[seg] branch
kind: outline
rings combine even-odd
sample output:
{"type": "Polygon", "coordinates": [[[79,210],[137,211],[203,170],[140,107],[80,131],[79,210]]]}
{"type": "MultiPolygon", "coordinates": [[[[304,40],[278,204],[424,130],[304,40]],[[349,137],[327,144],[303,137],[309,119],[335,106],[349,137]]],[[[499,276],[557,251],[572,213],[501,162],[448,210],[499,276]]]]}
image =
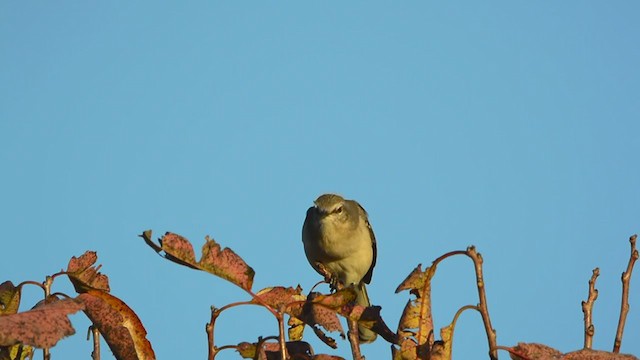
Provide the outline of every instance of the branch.
{"type": "Polygon", "coordinates": [[[208,341],[208,360],[214,360],[216,355],[219,351],[214,342],[214,333],[215,323],[220,313],[220,309],[216,308],[215,306],[211,306],[211,315],[210,322],[206,324],[205,330],[206,330],[208,341]]]}
{"type": "Polygon", "coordinates": [[[632,235],[629,240],[631,247],[631,253],[629,262],[626,271],[622,273],[621,282],[622,280],[622,292],[621,309],[613,350],[614,353],[619,353],[623,335],[623,333],[627,315],[629,310],[629,305],[628,301],[629,293],[630,280],[635,261],[639,258],[639,254],[636,248],[636,243],[637,235],[632,235]]]}
{"type": "Polygon", "coordinates": [[[592,349],[592,343],[595,330],[592,319],[593,306],[598,296],[598,290],[594,288],[596,280],[600,273],[599,268],[595,268],[589,281],[589,286],[588,297],[586,301],[582,301],[582,310],[584,314],[584,349],[592,349]]]}
{"type": "Polygon", "coordinates": [[[98,328],[93,325],[91,325],[88,330],[87,339],[88,341],[91,336],[93,336],[93,350],[91,354],[91,356],[92,360],[100,360],[100,334],[98,328]]]}
{"type": "Polygon", "coordinates": [[[497,347],[497,338],[495,329],[492,327],[489,315],[482,270],[482,266],[483,260],[481,255],[476,250],[474,246],[470,246],[465,253],[473,260],[475,269],[478,293],[480,303],[477,305],[481,314],[487,335],[489,347],[489,353],[491,360],[496,360],[498,359],[496,347],[497,347]]]}
{"type": "Polygon", "coordinates": [[[359,345],[359,339],[357,321],[349,319],[347,319],[349,329],[348,333],[348,337],[352,352],[354,360],[363,360],[364,358],[361,353],[359,345]]]}

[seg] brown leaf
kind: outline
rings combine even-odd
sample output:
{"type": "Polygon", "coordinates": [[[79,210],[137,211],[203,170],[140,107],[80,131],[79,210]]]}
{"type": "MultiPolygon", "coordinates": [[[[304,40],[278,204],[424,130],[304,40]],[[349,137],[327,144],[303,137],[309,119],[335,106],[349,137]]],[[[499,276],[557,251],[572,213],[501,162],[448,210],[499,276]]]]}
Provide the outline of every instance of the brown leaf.
{"type": "Polygon", "coordinates": [[[287,288],[280,286],[262,289],[256,294],[256,298],[252,299],[252,303],[268,305],[274,309],[287,308],[289,304],[296,302],[303,302],[307,299],[305,295],[301,294],[302,290],[299,286],[295,289],[291,287],[287,288]]]}
{"type": "Polygon", "coordinates": [[[254,270],[245,263],[243,259],[228,248],[221,249],[220,245],[211,238],[207,237],[202,249],[202,257],[199,263],[201,269],[216,275],[225,279],[247,290],[251,290],[253,279],[255,274],[254,270]]]}
{"type": "Polygon", "coordinates": [[[433,331],[433,323],[431,311],[431,279],[435,272],[435,268],[426,268],[423,272],[420,265],[418,265],[404,281],[396,288],[396,293],[404,290],[408,290],[417,297],[408,301],[401,316],[398,327],[399,344],[411,344],[416,346],[418,357],[422,356],[422,352],[429,348],[433,342],[434,338],[433,331]],[[410,343],[405,342],[409,339],[413,341],[410,343]]]}
{"type": "Polygon", "coordinates": [[[83,304],[78,302],[73,299],[65,299],[42,305],[25,312],[0,316],[0,346],[9,346],[20,343],[41,348],[48,348],[53,347],[61,338],[74,334],[75,332],[67,316],[76,312],[84,308],[83,304]]]}
{"type": "Polygon", "coordinates": [[[564,354],[557,350],[546,345],[535,343],[518,343],[516,347],[511,348],[510,357],[515,360],[525,359],[530,360],[592,360],[638,360],[638,358],[632,355],[624,354],[620,354],[603,351],[584,349],[564,354]]]}
{"type": "Polygon", "coordinates": [[[317,354],[310,359],[315,360],[345,360],[344,358],[337,356],[330,355],[326,354],[317,354]]]}
{"type": "Polygon", "coordinates": [[[20,302],[21,294],[20,288],[16,288],[11,281],[6,281],[0,285],[0,316],[3,315],[14,314],[18,312],[20,302]]]}
{"type": "Polygon", "coordinates": [[[392,360],[413,360],[417,359],[417,345],[412,338],[405,338],[400,345],[400,348],[396,347],[397,346],[392,346],[392,360]]]}
{"type": "Polygon", "coordinates": [[[357,296],[355,290],[351,287],[346,287],[328,295],[317,293],[313,293],[313,297],[312,300],[314,304],[321,305],[328,308],[332,309],[339,310],[346,305],[350,304],[354,302],[357,296]]]}
{"type": "Polygon", "coordinates": [[[123,301],[105,292],[96,290],[89,290],[76,298],[85,305],[85,312],[94,325],[100,332],[106,341],[116,358],[120,360],[155,359],[155,355],[150,343],[146,338],[146,331],[143,325],[133,310],[126,305],[123,301]]]}
{"type": "Polygon", "coordinates": [[[343,307],[340,311],[342,315],[347,317],[370,329],[383,337],[387,341],[393,344],[398,344],[398,337],[386,324],[380,315],[381,307],[379,306],[372,306],[366,307],[353,303],[343,307]]]}
{"type": "MultiPolygon", "coordinates": [[[[332,348],[336,348],[335,340],[323,333],[316,325],[322,326],[328,331],[338,331],[344,339],[344,332],[335,310],[329,309],[327,305],[316,304],[314,301],[319,297],[321,302],[326,302],[331,305],[331,301],[327,300],[330,296],[326,296],[315,293],[311,293],[306,302],[298,302],[289,306],[287,312],[289,315],[298,319],[311,327],[316,335],[326,344],[332,348]]],[[[299,328],[298,324],[290,320],[289,325],[294,324],[295,328],[299,328]]],[[[292,327],[290,331],[302,333],[301,329],[296,330],[292,327]]]]}
{"type": "Polygon", "coordinates": [[[177,234],[167,232],[159,241],[162,248],[166,253],[165,257],[170,260],[192,268],[197,269],[194,249],[191,243],[185,238],[177,234]]]}
{"type": "Polygon", "coordinates": [[[29,359],[33,359],[34,351],[34,347],[28,346],[21,344],[16,344],[12,346],[4,347],[0,346],[0,360],[24,360],[28,357],[29,359]]]}
{"type": "Polygon", "coordinates": [[[335,302],[337,298],[341,300],[344,298],[339,295],[334,298],[330,295],[327,296],[312,292],[304,303],[301,302],[289,307],[288,314],[301,320],[312,327],[319,325],[330,331],[339,331],[343,337],[344,335],[343,330],[337,315],[336,311],[341,308],[340,304],[335,302]]]}
{"type": "Polygon", "coordinates": [[[236,349],[242,358],[247,359],[253,359],[256,357],[257,351],[257,344],[255,343],[243,342],[237,345],[236,349]]]}
{"type": "Polygon", "coordinates": [[[93,251],[87,251],[78,258],[74,256],[69,262],[66,272],[77,293],[83,293],[90,289],[95,289],[108,292],[110,290],[107,276],[98,272],[100,266],[94,266],[97,260],[97,254],[93,251]]]}
{"type": "MultiPolygon", "coordinates": [[[[307,342],[301,341],[289,341],[285,343],[290,360],[291,359],[309,359],[312,353],[311,346],[307,342]]],[[[259,359],[272,360],[281,360],[280,351],[280,347],[279,343],[275,342],[268,342],[263,344],[260,355],[259,359]]]]}
{"type": "Polygon", "coordinates": [[[202,249],[202,256],[200,261],[196,261],[193,247],[187,239],[177,234],[167,232],[160,240],[160,247],[151,240],[152,232],[147,229],[141,236],[147,244],[162,256],[171,261],[192,268],[208,272],[227,280],[247,290],[251,290],[253,279],[255,273],[253,269],[246,264],[243,259],[228,248],[221,249],[220,245],[207,236],[206,241],[202,249]]]}
{"type": "Polygon", "coordinates": [[[636,356],[628,354],[622,354],[603,351],[594,350],[588,349],[583,349],[578,351],[567,353],[559,359],[564,360],[639,360],[636,356]]]}
{"type": "Polygon", "coordinates": [[[305,323],[299,319],[293,316],[289,316],[288,325],[289,326],[288,331],[288,338],[293,341],[297,341],[302,340],[304,332],[305,323]]]}
{"type": "Polygon", "coordinates": [[[428,280],[427,276],[429,268],[428,268],[423,272],[421,269],[421,264],[419,264],[396,289],[395,293],[398,293],[404,290],[409,290],[420,289],[424,286],[425,282],[428,280]]]}

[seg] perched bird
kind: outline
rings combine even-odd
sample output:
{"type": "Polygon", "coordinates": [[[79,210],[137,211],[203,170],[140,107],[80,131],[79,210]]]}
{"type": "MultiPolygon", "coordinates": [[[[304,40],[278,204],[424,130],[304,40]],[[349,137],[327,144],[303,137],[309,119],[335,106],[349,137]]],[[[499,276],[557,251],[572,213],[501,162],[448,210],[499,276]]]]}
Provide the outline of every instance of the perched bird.
{"type": "MultiPolygon", "coordinates": [[[[365,286],[370,283],[376,260],[376,240],[365,210],[359,203],[353,200],[347,200],[336,194],[325,194],[318,197],[314,202],[315,206],[310,207],[307,211],[302,231],[302,239],[306,256],[312,267],[323,276],[328,276],[334,289],[337,285],[348,286],[353,285],[357,295],[356,302],[361,306],[371,306],[365,286]]],[[[375,340],[376,333],[362,326],[358,327],[360,342],[371,342],[375,340]]]]}

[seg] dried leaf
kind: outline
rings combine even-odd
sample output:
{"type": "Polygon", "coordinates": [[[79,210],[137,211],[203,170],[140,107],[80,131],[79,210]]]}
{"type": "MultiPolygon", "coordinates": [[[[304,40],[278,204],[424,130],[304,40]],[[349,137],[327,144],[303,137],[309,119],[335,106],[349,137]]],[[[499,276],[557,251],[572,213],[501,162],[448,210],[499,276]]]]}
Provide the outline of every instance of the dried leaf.
{"type": "Polygon", "coordinates": [[[357,296],[355,290],[351,287],[346,287],[328,295],[318,294],[320,293],[313,293],[313,297],[312,300],[314,304],[320,305],[335,310],[339,310],[345,306],[354,302],[357,296]]]}
{"type": "Polygon", "coordinates": [[[257,344],[255,343],[243,342],[238,344],[236,349],[242,358],[247,359],[255,359],[257,352],[257,344]]]}
{"type": "Polygon", "coordinates": [[[400,345],[400,349],[395,346],[392,346],[392,356],[393,360],[413,360],[417,359],[417,345],[415,341],[411,338],[405,338],[400,345]]]}
{"type": "Polygon", "coordinates": [[[327,296],[312,292],[304,303],[301,302],[291,305],[286,313],[301,320],[311,326],[320,325],[329,331],[339,331],[343,337],[344,336],[342,327],[336,313],[336,311],[339,307],[332,304],[331,295],[327,296]],[[330,305],[333,305],[334,310],[332,310],[330,305]]]}
{"type": "Polygon", "coordinates": [[[573,352],[567,353],[559,359],[564,360],[639,360],[636,356],[628,354],[624,354],[601,351],[589,349],[583,349],[573,352]]]}
{"type": "Polygon", "coordinates": [[[221,249],[220,245],[207,236],[206,241],[202,249],[202,256],[200,260],[196,262],[193,247],[187,239],[177,234],[167,232],[160,240],[160,247],[151,240],[152,232],[147,229],[141,236],[149,246],[161,255],[164,251],[164,257],[169,260],[188,267],[208,272],[227,280],[247,290],[251,290],[253,279],[255,273],[253,269],[247,265],[241,257],[228,248],[221,249]]]}
{"type": "MultiPolygon", "coordinates": [[[[285,343],[285,344],[290,359],[309,359],[312,354],[311,346],[307,342],[299,341],[289,341],[285,343]]],[[[261,351],[259,359],[274,360],[280,360],[280,347],[279,343],[275,342],[268,342],[263,344],[261,351]]]]}
{"type": "Polygon", "coordinates": [[[90,289],[95,289],[108,292],[110,290],[107,276],[98,272],[100,266],[94,266],[97,260],[97,254],[93,251],[87,251],[78,258],[72,257],[68,265],[66,272],[77,293],[83,293],[90,289]]]}
{"type": "Polygon", "coordinates": [[[287,309],[288,305],[297,302],[303,302],[307,299],[305,295],[301,294],[302,290],[299,286],[295,289],[291,287],[286,288],[284,287],[279,286],[262,289],[256,294],[256,298],[252,299],[252,302],[258,304],[265,304],[277,310],[281,308],[287,309]]]}
{"type": "MultiPolygon", "coordinates": [[[[562,354],[561,352],[548,346],[540,344],[532,343],[517,343],[519,344],[511,349],[516,353],[522,355],[526,359],[557,359],[561,358],[562,354]]],[[[521,357],[512,354],[512,359],[522,359],[521,357]]]]}
{"type": "MultiPolygon", "coordinates": [[[[286,311],[290,316],[294,317],[310,326],[318,337],[329,346],[334,348],[336,347],[335,340],[323,333],[317,326],[321,326],[328,331],[338,331],[343,339],[345,335],[335,310],[330,309],[325,305],[315,304],[314,300],[320,296],[320,301],[325,301],[330,304],[332,302],[327,300],[328,296],[320,295],[316,293],[311,293],[305,302],[299,302],[291,304],[286,311]]],[[[298,330],[301,336],[302,330],[298,330]]],[[[289,331],[294,331],[291,327],[289,331]]],[[[289,323],[292,324],[291,320],[289,323]]]]}
{"type": "Polygon", "coordinates": [[[420,289],[424,287],[426,281],[431,280],[428,278],[429,268],[428,268],[423,272],[421,269],[421,264],[419,264],[396,289],[395,293],[398,293],[404,290],[409,290],[420,289]]]}
{"type": "Polygon", "coordinates": [[[20,344],[15,345],[6,347],[0,347],[0,360],[24,360],[28,357],[29,359],[33,359],[34,349],[33,347],[20,344]]]}
{"type": "Polygon", "coordinates": [[[345,360],[344,358],[337,356],[330,355],[324,354],[319,354],[312,357],[310,358],[313,360],[345,360]]]}
{"type": "Polygon", "coordinates": [[[341,315],[345,316],[352,320],[357,321],[359,325],[361,325],[369,329],[382,336],[387,341],[393,344],[398,344],[398,337],[386,324],[380,315],[381,307],[379,306],[372,306],[366,307],[352,303],[345,306],[340,310],[341,315]]]}
{"type": "Polygon", "coordinates": [[[304,332],[305,324],[304,322],[297,318],[289,315],[288,326],[289,326],[288,331],[288,338],[292,341],[297,341],[302,340],[304,332]]]}
{"type": "Polygon", "coordinates": [[[199,267],[204,270],[223,278],[247,290],[251,290],[253,279],[255,274],[254,270],[245,263],[244,260],[228,248],[221,249],[220,245],[211,238],[206,237],[206,242],[203,246],[202,251],[202,257],[199,263],[199,267]]]}
{"type": "Polygon", "coordinates": [[[159,241],[162,248],[166,253],[165,257],[170,260],[192,268],[197,269],[194,249],[191,243],[185,238],[177,234],[167,232],[159,241]]]}
{"type": "Polygon", "coordinates": [[[3,315],[14,314],[18,312],[20,302],[21,294],[20,288],[16,288],[11,281],[6,281],[0,285],[0,316],[3,315]]]}
{"type": "Polygon", "coordinates": [[[451,359],[452,355],[452,346],[453,338],[454,324],[452,323],[445,327],[441,328],[440,333],[441,341],[435,343],[430,350],[433,359],[433,354],[438,354],[439,358],[444,359],[451,359]],[[434,345],[438,343],[438,347],[434,345]]]}
{"type": "Polygon", "coordinates": [[[85,312],[92,322],[97,328],[105,339],[116,358],[120,360],[155,359],[155,355],[150,343],[146,338],[146,331],[143,325],[133,310],[126,305],[123,301],[105,292],[96,290],[89,290],[76,298],[85,305],[85,312]]]}
{"type": "Polygon", "coordinates": [[[418,265],[404,281],[396,288],[396,293],[404,290],[408,290],[417,297],[408,301],[401,316],[398,327],[398,342],[402,348],[400,353],[408,359],[412,356],[409,351],[415,351],[415,356],[420,357],[427,356],[422,352],[427,352],[433,343],[434,339],[433,330],[433,324],[431,310],[431,280],[435,272],[435,268],[426,268],[423,272],[420,265],[418,265]]]}
{"type": "Polygon", "coordinates": [[[40,348],[48,348],[53,347],[61,338],[74,334],[75,332],[67,316],[76,312],[84,308],[83,304],[78,302],[73,299],[65,299],[42,305],[25,312],[0,316],[0,346],[9,346],[20,343],[33,346],[40,348]]]}

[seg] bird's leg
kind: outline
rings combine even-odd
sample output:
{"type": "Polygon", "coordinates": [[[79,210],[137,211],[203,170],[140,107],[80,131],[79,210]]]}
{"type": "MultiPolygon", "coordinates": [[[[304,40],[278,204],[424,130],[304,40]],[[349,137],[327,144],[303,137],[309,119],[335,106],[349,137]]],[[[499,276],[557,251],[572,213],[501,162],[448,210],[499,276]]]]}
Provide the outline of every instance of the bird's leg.
{"type": "Polygon", "coordinates": [[[341,287],[338,278],[332,275],[322,263],[317,262],[316,267],[319,273],[324,276],[324,280],[330,285],[331,292],[335,292],[337,290],[341,287]]]}

